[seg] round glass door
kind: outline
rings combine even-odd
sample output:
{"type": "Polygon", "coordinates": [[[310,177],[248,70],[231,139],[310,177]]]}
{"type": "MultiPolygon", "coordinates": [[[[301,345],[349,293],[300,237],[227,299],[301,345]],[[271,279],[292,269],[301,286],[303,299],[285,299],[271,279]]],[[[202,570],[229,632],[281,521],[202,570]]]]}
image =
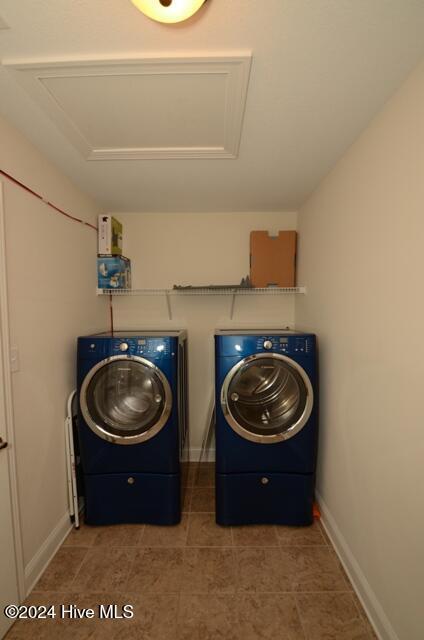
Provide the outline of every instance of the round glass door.
{"type": "Polygon", "coordinates": [[[242,437],[255,442],[272,443],[288,439],[300,431],[305,425],[312,411],[313,393],[310,381],[302,367],[292,360],[279,354],[258,354],[246,358],[233,367],[226,377],[221,394],[221,403],[227,422],[242,437]]]}
{"type": "Polygon", "coordinates": [[[89,372],[83,383],[80,394],[81,409],[86,422],[95,434],[106,440],[121,444],[133,444],[148,440],[158,433],[165,424],[171,412],[172,398],[170,387],[164,374],[152,363],[140,357],[126,356],[115,356],[101,362],[89,372]]]}

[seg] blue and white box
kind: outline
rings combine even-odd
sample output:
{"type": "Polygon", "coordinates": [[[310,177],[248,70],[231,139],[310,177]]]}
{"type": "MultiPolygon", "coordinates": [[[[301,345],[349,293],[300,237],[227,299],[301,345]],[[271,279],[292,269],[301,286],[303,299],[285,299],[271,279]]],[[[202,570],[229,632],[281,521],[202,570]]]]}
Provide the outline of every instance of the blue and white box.
{"type": "Polygon", "coordinates": [[[131,260],[121,255],[98,255],[97,260],[97,266],[98,288],[103,290],[106,289],[131,289],[131,260]]]}

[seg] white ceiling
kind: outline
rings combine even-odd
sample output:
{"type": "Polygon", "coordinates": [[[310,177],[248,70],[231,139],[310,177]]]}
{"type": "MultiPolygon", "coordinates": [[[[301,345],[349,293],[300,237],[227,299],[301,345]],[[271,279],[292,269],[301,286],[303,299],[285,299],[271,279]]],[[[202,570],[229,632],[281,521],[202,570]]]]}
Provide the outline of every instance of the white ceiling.
{"type": "MultiPolygon", "coordinates": [[[[163,25],[150,21],[127,0],[0,0],[0,14],[9,29],[0,30],[0,57],[3,63],[130,59],[153,57],[231,57],[253,52],[252,65],[238,158],[154,159],[110,159],[94,162],[87,160],[44,106],[36,102],[4,67],[0,68],[0,112],[20,129],[84,190],[93,195],[107,211],[264,211],[296,209],[396,89],[424,53],[424,0],[210,0],[194,18],[178,25],[163,25]]],[[[152,135],[161,143],[161,131],[154,132],[157,120],[149,109],[153,132],[145,126],[146,143],[137,138],[137,145],[149,146],[152,135]]],[[[191,122],[195,105],[202,110],[202,96],[193,96],[193,102],[183,101],[191,122]]],[[[118,140],[122,124],[117,113],[117,131],[107,132],[111,140],[118,140]]],[[[220,127],[217,113],[211,119],[211,135],[220,127]]],[[[173,133],[178,145],[185,146],[181,131],[173,133]]],[[[70,99],[69,90],[57,84],[55,88],[70,99]]],[[[102,123],[93,122],[93,135],[101,131],[102,123]]],[[[173,104],[169,101],[170,122],[174,121],[173,104]]],[[[162,86],[160,90],[169,99],[170,89],[162,86]]],[[[186,137],[196,134],[195,124],[186,137]]],[[[214,94],[209,86],[204,97],[214,94]]],[[[75,99],[71,109],[79,111],[75,99]]],[[[129,121],[134,128],[134,112],[129,121]]],[[[128,139],[128,129],[121,135],[128,139]]],[[[134,134],[140,137],[143,128],[134,134]]],[[[219,88],[215,98],[219,103],[219,88]]]]}

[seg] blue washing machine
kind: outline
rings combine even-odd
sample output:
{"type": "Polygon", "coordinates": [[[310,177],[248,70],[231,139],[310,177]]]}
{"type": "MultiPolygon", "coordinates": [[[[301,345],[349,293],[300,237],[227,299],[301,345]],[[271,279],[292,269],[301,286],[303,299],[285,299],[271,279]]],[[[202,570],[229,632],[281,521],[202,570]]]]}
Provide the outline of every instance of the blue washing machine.
{"type": "Polygon", "coordinates": [[[81,462],[85,488],[85,519],[88,524],[143,523],[171,525],[179,522],[181,516],[182,488],[180,468],[188,442],[187,397],[187,344],[185,331],[168,332],[126,331],[85,336],[78,339],[77,367],[77,390],[79,401],[78,426],[81,462]]]}
{"type": "Polygon", "coordinates": [[[313,334],[284,331],[218,331],[215,336],[216,372],[216,517],[219,525],[261,524],[308,525],[312,523],[318,432],[318,404],[316,339],[313,334]]]}

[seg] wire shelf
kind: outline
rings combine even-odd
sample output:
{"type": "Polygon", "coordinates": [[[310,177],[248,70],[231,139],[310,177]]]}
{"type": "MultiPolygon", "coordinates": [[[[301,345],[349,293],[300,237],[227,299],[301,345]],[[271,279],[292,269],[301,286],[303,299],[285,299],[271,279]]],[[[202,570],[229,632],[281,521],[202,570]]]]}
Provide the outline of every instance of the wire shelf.
{"type": "Polygon", "coordinates": [[[204,288],[198,287],[191,289],[98,289],[97,292],[100,295],[125,296],[154,296],[158,295],[175,296],[205,296],[215,295],[269,295],[292,294],[306,294],[306,287],[302,286],[296,287],[278,287],[256,288],[204,288]]]}

